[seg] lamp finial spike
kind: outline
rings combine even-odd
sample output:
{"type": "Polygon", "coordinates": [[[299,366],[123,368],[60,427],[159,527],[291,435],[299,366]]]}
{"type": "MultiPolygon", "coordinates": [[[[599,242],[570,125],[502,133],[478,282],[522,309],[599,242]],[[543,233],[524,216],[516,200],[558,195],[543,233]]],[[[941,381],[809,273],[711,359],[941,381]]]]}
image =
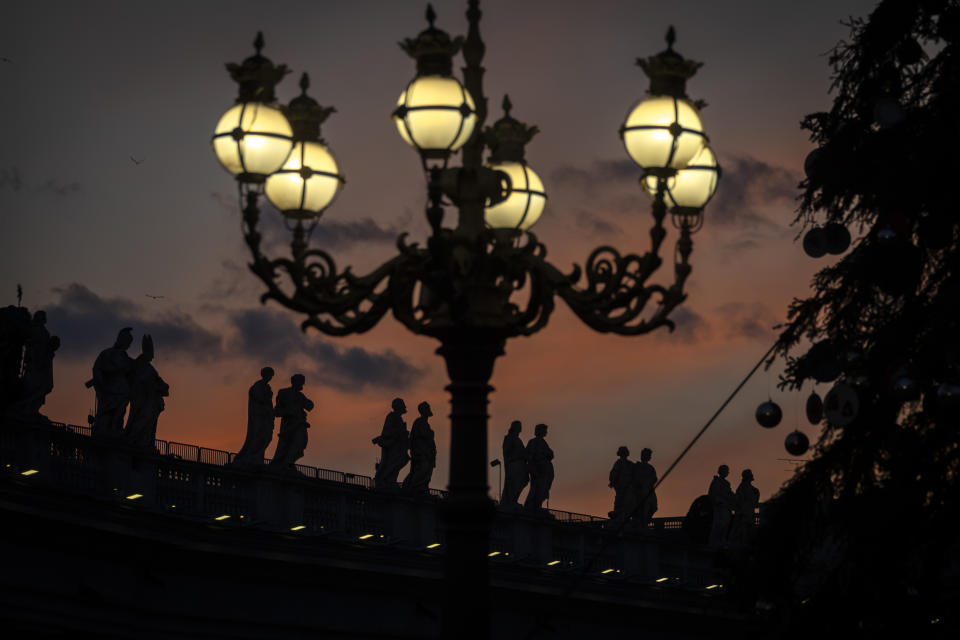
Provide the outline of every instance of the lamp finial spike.
{"type": "Polygon", "coordinates": [[[259,56],[264,45],[264,40],[263,36],[262,31],[258,31],[254,43],[253,43],[256,50],[256,54],[259,56]]]}
{"type": "Polygon", "coordinates": [[[670,25],[666,34],[666,42],[668,46],[668,50],[673,51],[673,46],[676,40],[676,32],[674,26],[670,25]]]}
{"type": "Polygon", "coordinates": [[[428,3],[426,11],[426,19],[428,20],[429,26],[432,30],[434,27],[434,23],[436,19],[436,14],[433,8],[432,4],[428,3]]]}
{"type": "Polygon", "coordinates": [[[306,96],[306,91],[310,85],[308,73],[303,72],[300,80],[299,85],[302,91],[302,95],[306,96]]]}
{"type": "Polygon", "coordinates": [[[509,113],[512,108],[512,104],[508,94],[505,94],[502,103],[502,107],[505,113],[505,116],[509,117],[509,113]]]}

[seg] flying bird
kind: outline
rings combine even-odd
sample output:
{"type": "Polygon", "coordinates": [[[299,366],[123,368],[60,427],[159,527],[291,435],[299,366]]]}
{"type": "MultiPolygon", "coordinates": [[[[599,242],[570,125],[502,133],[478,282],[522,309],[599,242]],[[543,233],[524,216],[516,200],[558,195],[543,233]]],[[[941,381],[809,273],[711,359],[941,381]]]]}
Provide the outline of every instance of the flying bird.
{"type": "Polygon", "coordinates": [[[160,296],[153,295],[149,294],[145,294],[145,296],[155,300],[159,300],[164,298],[165,296],[160,295],[160,296]]]}
{"type": "Polygon", "coordinates": [[[130,158],[132,162],[136,165],[139,165],[143,163],[145,161],[143,160],[138,160],[132,155],[130,155],[130,158]]]}

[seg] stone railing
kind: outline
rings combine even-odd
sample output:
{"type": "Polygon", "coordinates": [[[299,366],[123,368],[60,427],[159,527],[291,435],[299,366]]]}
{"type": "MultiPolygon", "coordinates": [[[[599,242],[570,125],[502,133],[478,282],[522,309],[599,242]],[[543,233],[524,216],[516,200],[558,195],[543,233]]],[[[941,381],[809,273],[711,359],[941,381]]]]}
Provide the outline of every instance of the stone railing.
{"type": "MultiPolygon", "coordinates": [[[[120,441],[92,438],[87,427],[59,423],[41,424],[6,423],[0,426],[0,472],[20,482],[69,495],[81,495],[98,501],[223,527],[254,527],[264,530],[443,553],[445,537],[437,512],[445,492],[434,489],[427,495],[412,496],[397,490],[373,490],[371,477],[297,464],[298,473],[277,473],[265,468],[253,470],[230,466],[232,453],[158,439],[153,450],[132,448],[120,441]]],[[[491,562],[538,566],[548,571],[588,570],[612,578],[627,576],[653,581],[665,578],[693,585],[713,584],[717,579],[711,550],[687,542],[681,529],[682,518],[656,518],[649,531],[614,534],[604,518],[550,509],[549,517],[499,509],[491,533],[491,562]]]]}

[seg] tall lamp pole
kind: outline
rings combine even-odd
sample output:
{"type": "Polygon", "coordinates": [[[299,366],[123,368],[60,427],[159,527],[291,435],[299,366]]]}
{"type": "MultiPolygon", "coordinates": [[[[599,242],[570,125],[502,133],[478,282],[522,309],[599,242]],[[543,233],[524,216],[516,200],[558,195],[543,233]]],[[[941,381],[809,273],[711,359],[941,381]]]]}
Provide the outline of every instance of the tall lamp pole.
{"type": "Polygon", "coordinates": [[[253,257],[250,267],[267,288],[260,301],[271,299],[307,317],[301,325],[335,336],[366,332],[389,311],[412,332],[438,339],[450,379],[451,427],[449,496],[441,506],[446,529],[444,638],[487,637],[489,629],[488,555],[489,533],[495,510],[487,485],[487,405],[493,367],[510,337],[531,335],[546,325],[558,296],[592,329],[624,335],[640,335],[664,326],[673,328],[669,313],[686,299],[683,286],[690,273],[691,234],[701,227],[703,207],[712,195],[720,173],[694,105],[685,95],[685,83],[700,66],[674,52],[672,27],[665,52],[637,61],[651,80],[649,96],[632,108],[619,132],[629,154],[642,168],[641,186],[652,198],[651,248],[644,254],[621,254],[611,246],[594,248],[584,265],[565,275],[546,260],[546,249],[529,230],[541,215],[547,198],[541,180],[524,160],[524,147],[538,130],[513,119],[509,99],[504,99],[505,116],[483,130],[488,105],[482,89],[484,45],[479,34],[480,12],[477,0],[467,2],[468,36],[453,38],[434,26],[435,13],[427,7],[428,28],[400,45],[416,61],[417,73],[402,92],[393,116],[401,137],[418,151],[426,174],[429,203],[425,212],[432,231],[425,248],[399,235],[398,254],[363,277],[339,270],[329,253],[309,246],[309,234],[344,182],[336,160],[320,136],[320,125],[332,111],[307,96],[308,77],[301,78],[302,93],[285,107],[277,106],[273,88],[289,70],[262,57],[263,38],[258,34],[255,54],[239,65],[226,65],[239,87],[238,99],[216,126],[212,144],[219,160],[239,182],[245,239],[253,257]],[[281,212],[292,234],[290,257],[267,258],[261,246],[259,198],[265,194],[281,212]],[[668,212],[678,232],[672,285],[646,283],[662,263],[658,252],[667,232],[663,224],[668,212]],[[456,228],[443,227],[445,207],[451,204],[459,211],[456,228]],[[453,58],[461,49],[465,63],[462,83],[453,76],[453,58]],[[461,167],[447,166],[452,155],[461,150],[461,167]],[[652,298],[656,306],[647,316],[642,315],[652,298]]]}

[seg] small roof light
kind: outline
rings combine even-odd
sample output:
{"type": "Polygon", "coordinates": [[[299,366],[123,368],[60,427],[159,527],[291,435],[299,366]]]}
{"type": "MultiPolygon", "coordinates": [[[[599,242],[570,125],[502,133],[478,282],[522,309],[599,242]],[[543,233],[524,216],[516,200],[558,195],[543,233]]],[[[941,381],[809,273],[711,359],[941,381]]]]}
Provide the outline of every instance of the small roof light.
{"type": "Polygon", "coordinates": [[[40,472],[39,471],[35,469],[27,469],[20,474],[23,476],[31,476],[36,474],[40,472]]]}
{"type": "Polygon", "coordinates": [[[552,561],[547,563],[547,566],[554,566],[560,564],[561,561],[559,560],[554,560],[552,561]]]}
{"type": "Polygon", "coordinates": [[[300,524],[302,525],[297,525],[293,527],[291,527],[290,531],[298,531],[302,530],[306,528],[305,525],[304,525],[300,524]]]}
{"type": "Polygon", "coordinates": [[[137,493],[133,493],[125,497],[128,500],[136,500],[143,497],[143,494],[137,493]]]}
{"type": "Polygon", "coordinates": [[[607,574],[612,573],[616,570],[612,568],[609,568],[602,571],[601,574],[607,574]]]}
{"type": "Polygon", "coordinates": [[[374,537],[374,534],[370,533],[360,535],[358,539],[361,540],[366,540],[374,537]]]}
{"type": "Polygon", "coordinates": [[[655,582],[660,583],[662,583],[667,581],[671,578],[667,577],[663,577],[656,579],[655,582]]]}
{"type": "Polygon", "coordinates": [[[499,555],[502,553],[499,551],[493,551],[488,554],[488,557],[494,557],[499,555]]]}
{"type": "Polygon", "coordinates": [[[429,544],[426,548],[429,549],[433,549],[437,548],[441,546],[441,543],[437,542],[429,544]]]}
{"type": "Polygon", "coordinates": [[[711,584],[706,587],[707,590],[717,589],[718,588],[722,588],[723,584],[711,584]]]}
{"type": "Polygon", "coordinates": [[[231,516],[227,514],[223,514],[225,515],[221,515],[214,518],[217,521],[223,521],[230,518],[231,516]]]}

